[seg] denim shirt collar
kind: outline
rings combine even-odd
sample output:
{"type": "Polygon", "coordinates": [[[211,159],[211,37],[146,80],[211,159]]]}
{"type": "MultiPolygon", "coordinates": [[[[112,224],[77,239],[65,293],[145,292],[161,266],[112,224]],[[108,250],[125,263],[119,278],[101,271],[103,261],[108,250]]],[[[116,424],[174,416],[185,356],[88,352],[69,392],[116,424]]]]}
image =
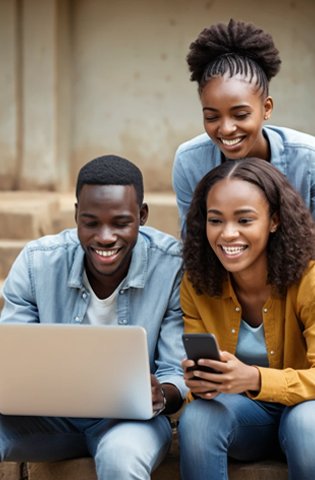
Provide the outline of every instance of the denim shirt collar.
{"type": "Polygon", "coordinates": [[[271,128],[267,128],[263,127],[263,133],[265,137],[268,141],[270,149],[270,162],[275,166],[281,170],[285,172],[286,164],[283,159],[284,147],[283,140],[278,132],[277,132],[271,128]]]}

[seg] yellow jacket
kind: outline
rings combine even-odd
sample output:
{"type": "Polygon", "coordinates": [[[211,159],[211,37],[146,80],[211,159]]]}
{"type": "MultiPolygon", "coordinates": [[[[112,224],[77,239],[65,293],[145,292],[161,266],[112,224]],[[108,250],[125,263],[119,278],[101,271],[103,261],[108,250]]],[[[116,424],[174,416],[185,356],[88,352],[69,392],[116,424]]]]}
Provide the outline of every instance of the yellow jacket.
{"type": "MultiPolygon", "coordinates": [[[[263,308],[263,319],[267,351],[269,362],[269,368],[258,367],[261,375],[261,391],[255,396],[250,395],[253,399],[262,401],[275,402],[290,406],[306,400],[315,400],[315,262],[312,260],[299,283],[290,287],[284,297],[273,295],[267,300],[263,308]]],[[[242,313],[240,305],[230,282],[226,282],[221,297],[213,297],[197,294],[185,274],[181,286],[181,302],[184,315],[185,331],[193,333],[210,332],[216,334],[220,349],[235,354],[242,313]]]]}

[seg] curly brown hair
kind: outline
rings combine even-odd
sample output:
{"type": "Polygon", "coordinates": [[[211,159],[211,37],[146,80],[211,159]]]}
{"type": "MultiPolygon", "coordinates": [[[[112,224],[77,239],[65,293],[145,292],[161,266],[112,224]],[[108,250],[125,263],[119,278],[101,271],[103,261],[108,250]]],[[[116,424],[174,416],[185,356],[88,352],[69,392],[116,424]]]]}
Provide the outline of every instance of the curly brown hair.
{"type": "Polygon", "coordinates": [[[270,217],[276,213],[280,222],[276,232],[270,234],[267,246],[267,253],[268,283],[275,287],[279,294],[283,295],[288,287],[298,281],[301,277],[310,260],[315,258],[315,225],[310,213],[299,194],[293,188],[282,173],[266,161],[256,158],[247,158],[242,160],[229,160],[213,169],[203,177],[196,187],[187,217],[187,230],[183,248],[184,265],[190,280],[197,293],[205,293],[215,297],[221,294],[223,283],[227,277],[227,273],[210,246],[206,234],[206,223],[207,219],[206,202],[208,193],[217,182],[225,178],[236,178],[256,185],[264,194],[269,205],[269,211],[270,217]]]}
{"type": "Polygon", "coordinates": [[[258,88],[261,88],[263,93],[268,95],[269,82],[279,71],[281,62],[278,51],[275,46],[271,35],[252,24],[231,19],[227,25],[220,23],[211,26],[202,30],[195,41],[191,43],[189,52],[187,56],[187,61],[191,74],[191,80],[198,82],[200,93],[211,77],[222,76],[227,73],[231,77],[239,73],[249,77],[249,81],[255,80],[258,88]]]}

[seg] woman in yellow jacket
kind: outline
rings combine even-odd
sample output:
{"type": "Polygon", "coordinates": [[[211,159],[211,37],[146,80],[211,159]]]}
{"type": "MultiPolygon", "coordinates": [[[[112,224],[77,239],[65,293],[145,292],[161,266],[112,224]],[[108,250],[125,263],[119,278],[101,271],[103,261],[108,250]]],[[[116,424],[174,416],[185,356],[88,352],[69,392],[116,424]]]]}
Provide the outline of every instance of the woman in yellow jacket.
{"type": "Polygon", "coordinates": [[[185,272],[181,289],[181,299],[185,323],[185,331],[193,333],[210,332],[216,335],[220,348],[220,361],[201,359],[196,363],[186,358],[183,365],[186,384],[190,389],[190,403],[186,406],[179,423],[182,480],[228,479],[227,457],[248,461],[270,457],[277,449],[285,455],[288,465],[290,480],[314,480],[315,474],[315,233],[313,220],[299,195],[280,172],[268,162],[254,158],[238,161],[227,161],[209,172],[197,185],[187,219],[187,234],[184,244],[185,272]],[[197,365],[215,368],[215,373],[203,372],[197,365]]]}

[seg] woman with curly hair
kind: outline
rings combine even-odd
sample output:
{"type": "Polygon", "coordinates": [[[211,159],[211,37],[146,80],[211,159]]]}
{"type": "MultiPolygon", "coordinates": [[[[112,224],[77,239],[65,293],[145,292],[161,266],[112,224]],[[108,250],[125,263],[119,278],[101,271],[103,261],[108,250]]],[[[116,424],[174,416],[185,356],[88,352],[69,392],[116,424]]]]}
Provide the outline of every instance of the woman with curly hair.
{"type": "Polygon", "coordinates": [[[269,161],[283,173],[300,194],[315,218],[315,137],[287,128],[272,126],[264,126],[264,122],[270,119],[273,108],[273,100],[268,90],[270,80],[279,72],[281,62],[278,52],[270,35],[252,24],[231,19],[227,25],[219,23],[204,29],[190,46],[187,61],[191,74],[191,80],[197,82],[203,114],[204,127],[206,132],[180,145],[177,150],[173,168],[173,186],[177,199],[183,236],[185,229],[185,220],[195,187],[199,181],[207,172],[227,159],[237,160],[248,157],[256,157],[269,161]]]}
{"type": "Polygon", "coordinates": [[[186,359],[182,362],[185,381],[190,390],[188,398],[189,402],[180,418],[179,429],[182,480],[228,479],[228,456],[244,462],[271,457],[277,451],[287,459],[290,480],[313,480],[315,475],[315,233],[313,220],[303,201],[281,172],[266,161],[256,158],[249,158],[239,161],[227,161],[210,171],[197,185],[187,217],[187,231],[183,250],[185,270],[181,288],[181,298],[186,333],[215,333],[220,349],[220,361],[200,359],[196,362],[186,359]],[[215,369],[212,373],[202,371],[201,366],[215,369]]]}

